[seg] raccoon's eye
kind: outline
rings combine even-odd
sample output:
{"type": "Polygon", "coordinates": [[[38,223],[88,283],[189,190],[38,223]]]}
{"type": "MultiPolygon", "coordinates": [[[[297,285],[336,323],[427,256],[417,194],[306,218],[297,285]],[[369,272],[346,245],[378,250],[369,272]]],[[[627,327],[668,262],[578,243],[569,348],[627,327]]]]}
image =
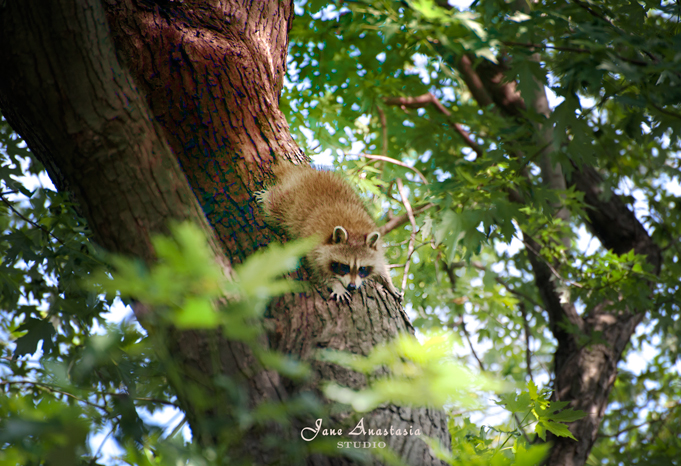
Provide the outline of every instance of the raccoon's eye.
{"type": "Polygon", "coordinates": [[[372,268],[367,266],[364,266],[359,268],[358,273],[359,276],[364,279],[365,278],[371,274],[372,268]]]}
{"type": "Polygon", "coordinates": [[[346,264],[342,264],[338,262],[332,262],[331,264],[331,268],[332,272],[336,274],[341,276],[346,275],[350,272],[350,266],[346,264]]]}

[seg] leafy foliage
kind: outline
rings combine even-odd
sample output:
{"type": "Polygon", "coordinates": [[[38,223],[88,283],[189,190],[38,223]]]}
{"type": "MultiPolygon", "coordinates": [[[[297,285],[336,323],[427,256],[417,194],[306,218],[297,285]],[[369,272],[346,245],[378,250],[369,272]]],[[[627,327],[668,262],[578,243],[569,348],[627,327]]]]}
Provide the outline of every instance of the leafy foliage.
{"type": "Polygon", "coordinates": [[[323,358],[362,373],[370,375],[378,370],[379,374],[387,372],[390,376],[378,377],[370,383],[369,387],[358,392],[331,383],[326,386],[324,392],[327,397],[352,406],[357,412],[366,412],[386,403],[415,406],[421,405],[443,407],[448,403],[463,407],[471,408],[476,407],[474,391],[485,390],[492,391],[501,389],[499,383],[471,372],[448,358],[452,350],[452,342],[445,335],[434,335],[427,337],[421,342],[410,336],[404,335],[387,344],[376,347],[368,357],[361,358],[345,353],[324,353],[323,358]]]}
{"type": "MultiPolygon", "coordinates": [[[[363,1],[338,3],[335,8],[319,1],[301,5],[291,34],[290,81],[294,84],[284,92],[282,107],[290,109],[293,134],[311,152],[333,157],[370,195],[377,213],[389,220],[407,211],[395,180],[400,177],[416,220],[388,234],[390,262],[410,265],[406,280],[397,267],[394,281],[406,283],[405,295],[419,329],[451,329],[472,343],[473,360],[482,370],[491,370],[520,383],[530,379],[550,384],[554,345],[548,315],[533,277],[526,240],[535,240],[542,262],[553,265],[552,280],[563,302],[573,303],[582,315],[604,302],[615,313],[623,304],[648,313],[625,358],[637,362],[635,370],[624,366],[590,464],[669,461],[678,444],[679,355],[679,281],[680,112],[678,42],[678,5],[667,2],[506,2],[482,0],[464,11],[438,1],[363,1]],[[581,193],[569,185],[571,174],[587,164],[603,175],[602,194],[612,190],[632,209],[663,252],[660,274],[654,275],[644,257],[605,250],[585,227],[588,210],[581,193]],[[486,59],[504,68],[504,80],[514,80],[526,106],[512,118],[502,116],[496,107],[479,105],[458,66],[463,54],[482,67],[486,59]],[[557,190],[542,178],[542,157],[565,172],[569,186],[557,190]],[[539,113],[535,104],[543,86],[548,90],[551,112],[539,113]],[[511,200],[510,191],[523,198],[523,204],[511,200]],[[390,163],[374,155],[387,156],[399,163],[390,163]]],[[[578,336],[579,345],[598,345],[602,337],[596,332],[578,336]]],[[[536,423],[550,432],[549,424],[536,423]]]]}
{"type": "MultiPolygon", "coordinates": [[[[327,2],[298,2],[292,30],[288,82],[280,103],[298,143],[312,153],[330,155],[364,193],[377,218],[387,221],[407,212],[406,198],[415,218],[388,233],[388,260],[396,266],[394,281],[406,284],[406,301],[417,329],[458,333],[471,349],[459,362],[477,365],[482,374],[493,373],[508,386],[527,386],[527,390],[499,395],[507,416],[479,425],[469,413],[451,413],[452,450],[438,452],[451,465],[538,465],[547,452],[546,434],[571,437],[566,425],[581,416],[549,398],[550,372],[555,344],[528,254],[535,252],[555,269],[551,278],[562,297],[584,315],[600,303],[609,303],[615,313],[621,303],[648,313],[625,356],[630,364],[622,366],[589,464],[673,464],[681,450],[679,397],[681,234],[679,139],[681,112],[678,4],[664,1],[540,2],[478,1],[464,11],[430,0],[327,2]],[[575,187],[554,188],[542,176],[542,157],[568,176],[584,166],[594,166],[603,176],[602,193],[612,190],[631,207],[663,253],[659,275],[638,254],[607,251],[584,228],[588,207],[575,187]],[[511,119],[476,101],[456,62],[464,54],[478,64],[488,61],[503,66],[527,105],[511,119]],[[543,115],[534,106],[544,87],[550,91],[552,111],[543,115]],[[528,253],[527,238],[541,245],[528,253]],[[511,200],[512,191],[523,197],[523,204],[511,200]]],[[[248,319],[259,316],[270,296],[292,290],[290,283],[277,279],[306,247],[297,245],[250,258],[236,271],[239,281],[225,281],[221,270],[211,264],[206,246],[188,226],[178,227],[174,237],[155,239],[160,265],[149,270],[133,260],[103,256],[88,240],[86,226],[67,197],[35,182],[45,173],[16,134],[0,119],[0,316],[0,461],[9,464],[102,464],[101,452],[92,444],[93,432],[110,434],[121,448],[119,463],[140,464],[171,462],[217,464],[230,460],[226,453],[185,442],[179,426],[167,433],[147,416],[177,403],[169,382],[173,363],[158,353],[154,338],[129,320],[113,325],[105,319],[117,293],[167,309],[155,324],[200,329],[218,328],[247,342],[258,334],[248,319]],[[214,303],[224,293],[234,298],[227,313],[214,303]],[[105,262],[113,265],[113,281],[103,269],[105,262]]],[[[388,400],[413,403],[422,392],[430,393],[424,403],[441,404],[469,388],[470,372],[444,358],[451,349],[402,339],[362,360],[336,355],[334,360],[371,375],[390,369],[393,379],[376,378],[364,394],[330,386],[326,394],[364,410],[388,400]]],[[[224,427],[230,442],[238,442],[240,429],[274,420],[284,424],[297,414],[320,412],[316,400],[301,399],[239,412],[242,425],[224,427]]],[[[262,363],[292,377],[306,377],[306,367],[272,354],[258,354],[262,363]]],[[[598,332],[579,336],[580,345],[600,344],[598,332]]],[[[239,390],[225,382],[238,406],[239,390]]]]}

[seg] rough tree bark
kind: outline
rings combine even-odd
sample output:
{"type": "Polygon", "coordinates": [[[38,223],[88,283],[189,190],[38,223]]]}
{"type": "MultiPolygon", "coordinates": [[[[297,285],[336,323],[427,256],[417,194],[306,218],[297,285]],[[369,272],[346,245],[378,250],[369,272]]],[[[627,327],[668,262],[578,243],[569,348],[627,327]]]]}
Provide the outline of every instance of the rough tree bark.
{"type": "MultiPolygon", "coordinates": [[[[152,264],[155,254],[149,238],[153,233],[167,233],[168,221],[189,219],[201,225],[209,237],[216,260],[231,274],[231,266],[278,237],[264,225],[252,194],[262,188],[272,161],[281,157],[303,163],[303,156],[290,135],[285,117],[277,107],[285,70],[289,28],[293,15],[292,2],[276,1],[175,2],[135,0],[55,0],[37,8],[20,0],[0,1],[0,110],[42,162],[59,190],[70,192],[100,245],[111,251],[140,257],[152,264]]],[[[272,305],[267,316],[272,323],[264,345],[308,361],[320,347],[366,354],[374,346],[412,328],[397,303],[379,287],[368,287],[347,306],[326,300],[320,292],[287,296],[272,305]]],[[[230,414],[221,410],[220,390],[213,385],[213,374],[221,372],[244,382],[252,405],[265,400],[284,400],[324,378],[355,387],[366,383],[362,377],[329,364],[312,362],[315,375],[307,387],[297,387],[261,367],[246,346],[220,339],[217,346],[220,367],[215,368],[211,354],[216,336],[200,332],[178,332],[168,339],[168,349],[180,366],[185,380],[192,381],[216,399],[209,407],[201,406],[176,384],[178,398],[186,412],[195,437],[206,444],[215,441],[206,421],[220,422],[230,414]]],[[[410,409],[388,406],[365,415],[365,427],[415,427],[449,445],[445,414],[437,409],[410,409]]],[[[419,437],[387,437],[385,441],[412,465],[439,464],[419,437]]],[[[276,462],[277,454],[258,442],[262,432],[253,431],[242,444],[242,450],[257,463],[276,462]]],[[[351,464],[345,457],[310,457],[307,464],[351,464]]],[[[299,439],[300,431],[279,433],[299,439]]],[[[145,319],[141,307],[135,310],[143,324],[145,319]]],[[[346,415],[341,414],[330,422],[341,422],[346,415]]]]}

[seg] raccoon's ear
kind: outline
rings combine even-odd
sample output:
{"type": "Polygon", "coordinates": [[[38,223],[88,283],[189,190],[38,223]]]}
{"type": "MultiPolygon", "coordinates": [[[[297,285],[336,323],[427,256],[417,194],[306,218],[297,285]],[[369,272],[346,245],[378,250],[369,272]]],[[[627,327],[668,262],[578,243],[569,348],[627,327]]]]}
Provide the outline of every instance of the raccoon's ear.
{"type": "Polygon", "coordinates": [[[376,249],[378,241],[380,238],[380,233],[376,231],[367,235],[366,243],[368,247],[376,249]]]}
{"type": "Polygon", "coordinates": [[[348,234],[346,230],[341,226],[336,226],[334,229],[331,239],[331,243],[333,244],[342,243],[347,243],[348,239],[348,234]]]}

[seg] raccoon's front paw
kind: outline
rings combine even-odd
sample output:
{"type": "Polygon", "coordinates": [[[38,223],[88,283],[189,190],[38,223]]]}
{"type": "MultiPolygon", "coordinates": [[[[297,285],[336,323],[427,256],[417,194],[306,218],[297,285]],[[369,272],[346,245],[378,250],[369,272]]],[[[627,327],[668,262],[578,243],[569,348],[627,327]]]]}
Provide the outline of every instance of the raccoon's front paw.
{"type": "Polygon", "coordinates": [[[351,294],[346,291],[338,295],[336,292],[332,292],[330,296],[333,299],[339,302],[349,304],[349,303],[351,299],[351,294]]]}
{"type": "Polygon", "coordinates": [[[385,287],[388,292],[397,299],[400,304],[402,304],[404,300],[404,292],[401,292],[397,290],[394,286],[389,286],[389,285],[385,287]]]}
{"type": "Polygon", "coordinates": [[[346,288],[342,286],[342,284],[335,282],[330,287],[332,290],[330,297],[338,302],[349,303],[351,299],[351,294],[346,288]]]}
{"type": "Polygon", "coordinates": [[[262,191],[257,191],[254,195],[255,198],[258,203],[264,203],[266,199],[268,192],[267,190],[260,190],[262,191]]]}

